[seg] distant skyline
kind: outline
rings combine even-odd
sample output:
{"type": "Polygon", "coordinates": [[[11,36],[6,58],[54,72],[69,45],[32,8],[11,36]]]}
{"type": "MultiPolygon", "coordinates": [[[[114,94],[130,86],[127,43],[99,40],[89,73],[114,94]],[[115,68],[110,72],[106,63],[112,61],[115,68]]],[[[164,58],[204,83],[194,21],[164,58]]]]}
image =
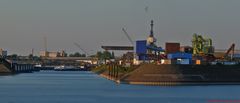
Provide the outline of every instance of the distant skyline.
{"type": "Polygon", "coordinates": [[[201,33],[205,36],[213,39],[213,44],[216,49],[228,49],[232,43],[236,43],[236,49],[240,49],[240,28],[240,11],[240,0],[0,0],[0,48],[6,49],[10,54],[14,53],[22,55],[29,55],[34,48],[35,54],[39,54],[39,50],[44,50],[44,37],[47,37],[47,46],[49,51],[57,51],[64,50],[69,53],[81,51],[74,44],[74,42],[78,43],[83,48],[91,54],[92,53],[102,50],[100,45],[132,45],[121,30],[124,27],[133,40],[141,40],[146,39],[149,34],[150,28],[150,21],[154,19],[154,34],[157,39],[158,46],[165,47],[165,42],[179,42],[183,45],[191,45],[192,33],[201,33]]]}

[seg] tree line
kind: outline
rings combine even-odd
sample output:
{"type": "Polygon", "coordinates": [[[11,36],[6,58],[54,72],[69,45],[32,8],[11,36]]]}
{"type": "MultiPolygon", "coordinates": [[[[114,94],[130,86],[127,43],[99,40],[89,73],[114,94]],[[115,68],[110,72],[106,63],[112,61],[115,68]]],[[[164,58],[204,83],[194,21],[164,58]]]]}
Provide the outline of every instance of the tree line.
{"type": "MultiPolygon", "coordinates": [[[[103,52],[99,51],[94,55],[89,56],[91,57],[95,57],[99,59],[100,60],[115,59],[115,57],[114,52],[104,51],[103,52]]],[[[68,57],[87,57],[87,55],[86,54],[82,54],[78,52],[74,52],[76,53],[67,54],[66,52],[65,56],[68,57]]],[[[8,55],[7,58],[16,59],[20,56],[16,54],[11,54],[13,55],[8,55]]],[[[29,54],[28,57],[31,58],[40,58],[38,56],[34,56],[31,54],[29,54]]]]}
{"type": "Polygon", "coordinates": [[[96,57],[100,60],[112,59],[116,59],[115,58],[114,52],[110,53],[109,51],[104,51],[102,52],[98,51],[96,55],[96,57]]]}

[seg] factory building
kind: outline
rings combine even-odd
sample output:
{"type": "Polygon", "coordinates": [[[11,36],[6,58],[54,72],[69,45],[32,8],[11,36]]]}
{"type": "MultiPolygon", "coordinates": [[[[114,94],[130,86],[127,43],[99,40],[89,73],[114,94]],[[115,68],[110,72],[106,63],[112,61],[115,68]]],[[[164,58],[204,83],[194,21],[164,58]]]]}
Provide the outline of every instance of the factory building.
{"type": "Polygon", "coordinates": [[[6,57],[7,55],[7,51],[2,49],[1,47],[0,49],[0,56],[2,57],[6,57]]]}
{"type": "Polygon", "coordinates": [[[40,57],[49,57],[53,58],[58,57],[65,57],[65,51],[62,50],[61,52],[57,52],[51,51],[52,52],[46,51],[40,51],[40,57]]]}

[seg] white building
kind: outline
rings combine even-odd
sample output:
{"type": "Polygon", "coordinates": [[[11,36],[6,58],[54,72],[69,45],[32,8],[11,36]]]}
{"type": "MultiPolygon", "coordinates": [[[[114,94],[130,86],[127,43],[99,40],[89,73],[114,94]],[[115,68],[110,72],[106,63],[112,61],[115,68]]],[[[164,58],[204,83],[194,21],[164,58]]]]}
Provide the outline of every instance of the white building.
{"type": "Polygon", "coordinates": [[[53,57],[51,58],[58,57],[65,57],[65,52],[64,51],[58,52],[54,52],[44,51],[40,51],[40,56],[43,57],[53,57]]]}

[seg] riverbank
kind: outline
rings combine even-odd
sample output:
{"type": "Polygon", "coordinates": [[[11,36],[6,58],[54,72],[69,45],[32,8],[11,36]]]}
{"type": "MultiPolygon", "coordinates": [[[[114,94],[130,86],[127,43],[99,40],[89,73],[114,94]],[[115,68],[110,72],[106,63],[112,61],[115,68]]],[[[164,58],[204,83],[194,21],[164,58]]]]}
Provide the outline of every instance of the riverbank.
{"type": "Polygon", "coordinates": [[[34,67],[32,64],[16,64],[10,65],[12,64],[8,63],[4,62],[6,63],[0,63],[0,76],[11,75],[17,74],[20,73],[31,73],[37,71],[39,71],[39,69],[34,67]]]}
{"type": "Polygon", "coordinates": [[[6,75],[10,75],[14,73],[3,64],[1,62],[0,67],[0,76],[6,75]]]}

